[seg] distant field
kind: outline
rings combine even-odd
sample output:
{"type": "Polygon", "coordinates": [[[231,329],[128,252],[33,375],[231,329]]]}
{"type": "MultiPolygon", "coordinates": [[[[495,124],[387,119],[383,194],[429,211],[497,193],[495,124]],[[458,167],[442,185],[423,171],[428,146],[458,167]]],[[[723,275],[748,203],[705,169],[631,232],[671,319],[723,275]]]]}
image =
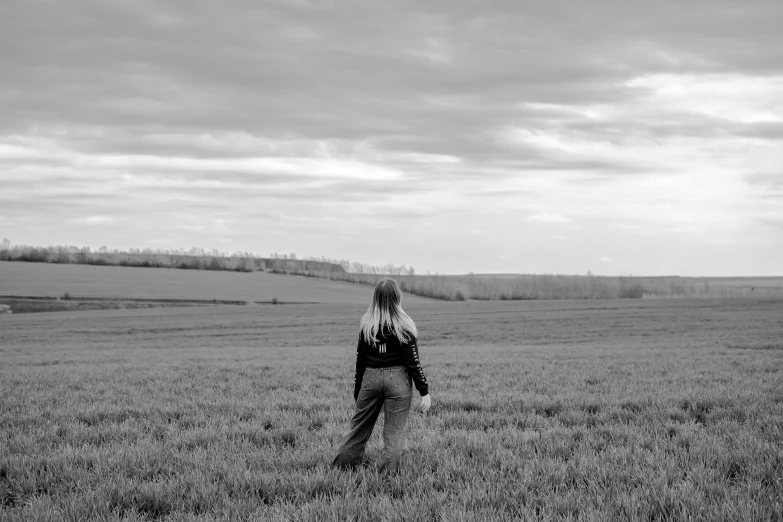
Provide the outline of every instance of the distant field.
{"type": "MultiPolygon", "coordinates": [[[[466,275],[403,275],[395,276],[404,290],[413,294],[446,300],[547,300],[570,299],[714,298],[783,298],[783,278],[694,278],[674,276],[660,277],[630,276],[613,276],[546,274],[470,274],[466,275]]],[[[351,273],[318,274],[294,271],[294,275],[304,275],[329,278],[333,280],[372,284],[381,276],[351,273]]]]}
{"type": "MultiPolygon", "coordinates": [[[[420,300],[405,301],[420,327],[421,359],[431,382],[434,406],[428,418],[413,415],[407,432],[408,450],[401,476],[388,478],[368,468],[352,474],[332,470],[328,464],[350,418],[353,369],[358,320],[366,304],[196,307],[68,312],[0,316],[0,520],[393,520],[418,521],[553,520],[779,520],[783,519],[783,302],[767,300],[604,300],[446,303],[420,300]]],[[[377,431],[368,449],[372,463],[379,461],[380,441],[377,431]]]]}
{"type": "Polygon", "coordinates": [[[704,284],[705,282],[709,285],[720,287],[731,287],[754,288],[764,289],[765,288],[772,288],[783,289],[783,277],[715,277],[683,278],[695,284],[704,284]]]}
{"type": "MultiPolygon", "coordinates": [[[[154,299],[187,299],[259,301],[270,301],[275,298],[288,302],[348,303],[369,303],[372,293],[372,288],[321,279],[292,277],[262,272],[245,273],[198,271],[171,269],[14,262],[0,261],[0,296],[43,296],[60,297],[67,293],[74,297],[104,297],[154,299]]],[[[412,300],[420,298],[410,296],[412,300]]]]}

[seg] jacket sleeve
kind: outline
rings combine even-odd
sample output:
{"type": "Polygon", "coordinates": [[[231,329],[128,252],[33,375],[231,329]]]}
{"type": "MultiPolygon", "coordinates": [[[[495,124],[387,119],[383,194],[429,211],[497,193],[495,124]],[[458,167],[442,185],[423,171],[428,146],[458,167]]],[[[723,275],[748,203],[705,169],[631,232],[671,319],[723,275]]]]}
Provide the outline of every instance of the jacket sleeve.
{"type": "Polygon", "coordinates": [[[362,344],[361,333],[357,345],[356,368],[355,372],[354,401],[358,398],[359,391],[361,387],[363,376],[366,366],[366,355],[362,348],[362,344]]]}
{"type": "Polygon", "coordinates": [[[416,388],[422,397],[428,394],[428,382],[422,368],[419,358],[417,343],[417,339],[412,336],[408,343],[403,344],[403,359],[409,375],[412,379],[416,388]]]}

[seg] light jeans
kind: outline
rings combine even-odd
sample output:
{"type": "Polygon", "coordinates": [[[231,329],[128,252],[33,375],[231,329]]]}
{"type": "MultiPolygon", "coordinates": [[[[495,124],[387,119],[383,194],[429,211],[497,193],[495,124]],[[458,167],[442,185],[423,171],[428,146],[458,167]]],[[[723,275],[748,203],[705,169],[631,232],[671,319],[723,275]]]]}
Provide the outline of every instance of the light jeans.
{"type": "Polygon", "coordinates": [[[404,445],[403,431],[407,423],[412,399],[412,389],[411,380],[404,365],[387,368],[367,368],[364,373],[360,390],[355,405],[355,412],[351,422],[351,429],[341,441],[337,454],[332,465],[342,468],[352,468],[360,464],[364,456],[365,447],[381,410],[384,410],[382,469],[396,472],[399,467],[404,445]]]}

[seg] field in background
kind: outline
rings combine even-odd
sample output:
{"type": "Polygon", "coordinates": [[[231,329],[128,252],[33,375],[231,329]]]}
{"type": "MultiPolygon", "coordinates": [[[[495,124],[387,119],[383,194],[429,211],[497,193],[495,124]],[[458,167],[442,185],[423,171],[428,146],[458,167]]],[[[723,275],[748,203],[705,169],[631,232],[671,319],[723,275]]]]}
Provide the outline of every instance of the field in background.
{"type": "MultiPolygon", "coordinates": [[[[783,305],[780,301],[705,299],[445,303],[412,299],[407,307],[420,327],[421,358],[431,382],[434,406],[428,418],[411,417],[405,467],[399,477],[385,477],[368,468],[352,474],[334,471],[328,465],[351,416],[351,394],[357,323],[366,303],[251,307],[231,306],[77,312],[0,316],[0,520],[214,520],[506,520],[510,519],[673,520],[779,520],[783,515],[783,305]]],[[[377,431],[368,449],[372,463],[379,461],[380,441],[377,431]]]]}
{"type": "MultiPolygon", "coordinates": [[[[665,277],[649,277],[540,274],[472,274],[468,275],[393,275],[404,291],[416,295],[444,300],[463,301],[468,299],[479,300],[540,300],[563,299],[688,298],[725,298],[730,297],[783,298],[783,278],[692,278],[675,276],[665,277]]],[[[352,273],[326,273],[298,270],[276,270],[272,272],[372,285],[384,276],[352,273]]]]}
{"type": "MultiPolygon", "coordinates": [[[[325,261],[244,257],[213,257],[161,254],[96,253],[59,251],[55,248],[17,247],[18,251],[6,249],[0,253],[0,296],[5,295],[3,278],[17,277],[21,283],[8,286],[18,288],[25,286],[31,276],[43,278],[38,287],[48,283],[55,291],[72,292],[93,291],[91,287],[98,288],[98,294],[88,293],[83,296],[104,295],[108,275],[141,283],[142,289],[149,280],[161,289],[142,290],[145,298],[160,297],[164,291],[167,297],[194,298],[193,293],[173,286],[186,284],[199,286],[203,277],[205,287],[213,296],[199,295],[199,299],[266,301],[274,299],[301,302],[350,302],[358,296],[357,290],[346,290],[348,297],[343,296],[339,285],[283,282],[268,275],[286,275],[305,276],[315,280],[352,283],[371,287],[384,276],[383,268],[389,269],[406,294],[448,301],[483,300],[614,299],[637,298],[724,298],[728,297],[783,298],[783,277],[736,277],[714,278],[670,276],[662,277],[530,274],[409,275],[414,270],[390,265],[381,267],[345,262],[346,266],[371,269],[373,273],[346,272],[341,265],[325,261]],[[116,271],[124,268],[144,268],[157,270],[154,274],[116,271]],[[79,285],[78,289],[62,289],[60,276],[79,285]],[[185,275],[177,267],[203,273],[185,275]],[[214,274],[227,271],[238,272],[239,276],[214,274]],[[240,278],[249,273],[257,277],[255,281],[240,278]],[[237,292],[239,285],[247,286],[237,292]]],[[[128,285],[110,281],[108,288],[123,292],[128,285]]]]}
{"type": "Polygon", "coordinates": [[[159,268],[146,268],[15,262],[0,261],[0,296],[48,296],[54,298],[63,298],[67,292],[70,297],[102,297],[148,299],[180,299],[254,301],[270,302],[275,299],[284,302],[361,303],[366,307],[372,295],[372,289],[361,285],[348,285],[323,279],[306,279],[262,272],[245,273],[178,270],[159,268]]]}

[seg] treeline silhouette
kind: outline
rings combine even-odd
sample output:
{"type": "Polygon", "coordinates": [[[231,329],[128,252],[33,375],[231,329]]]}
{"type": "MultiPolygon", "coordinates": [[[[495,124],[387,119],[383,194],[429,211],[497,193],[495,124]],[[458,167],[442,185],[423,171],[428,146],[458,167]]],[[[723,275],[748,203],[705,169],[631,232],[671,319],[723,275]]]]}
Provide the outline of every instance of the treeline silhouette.
{"type": "Polygon", "coordinates": [[[46,263],[131,266],[138,267],[189,269],[200,270],[225,270],[247,272],[263,270],[284,273],[298,272],[333,273],[351,272],[378,275],[415,275],[415,269],[411,266],[388,264],[375,265],[342,259],[332,259],[321,256],[298,257],[295,253],[282,253],[274,252],[266,256],[257,253],[246,251],[226,252],[215,249],[208,250],[200,247],[167,249],[137,248],[130,248],[126,250],[114,249],[102,246],[94,250],[88,246],[61,245],[47,246],[13,245],[8,239],[4,239],[0,245],[0,260],[46,263]]]}

